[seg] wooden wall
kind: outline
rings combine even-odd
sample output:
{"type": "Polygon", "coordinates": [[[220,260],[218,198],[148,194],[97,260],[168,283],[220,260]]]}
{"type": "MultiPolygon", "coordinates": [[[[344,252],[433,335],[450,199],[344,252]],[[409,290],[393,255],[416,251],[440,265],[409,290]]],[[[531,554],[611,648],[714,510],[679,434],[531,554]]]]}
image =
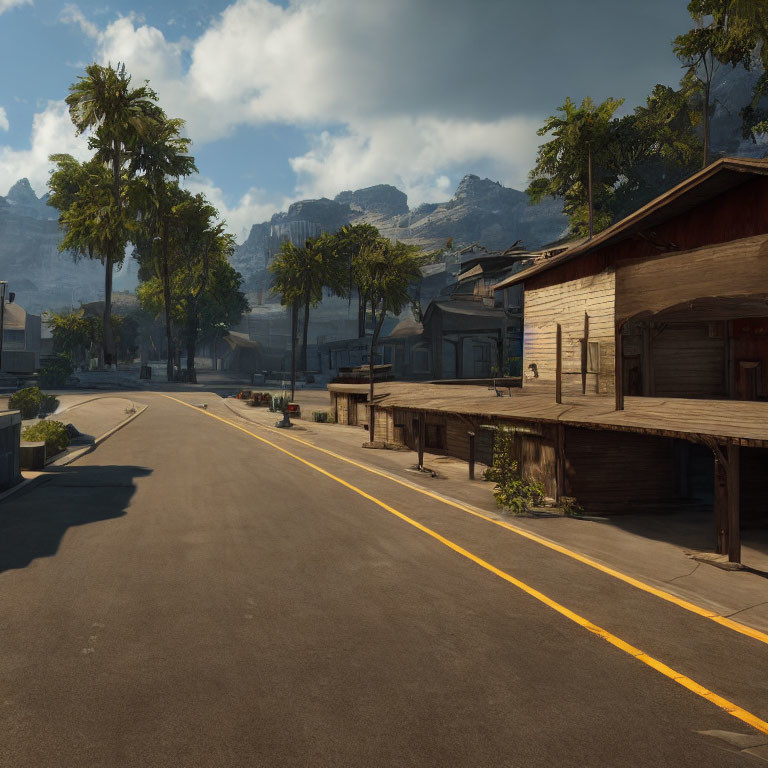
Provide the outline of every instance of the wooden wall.
{"type": "MultiPolygon", "coordinates": [[[[659,333],[654,335],[651,349],[654,380],[654,396],[659,397],[716,398],[726,396],[727,382],[726,340],[723,332],[718,335],[712,334],[709,323],[695,324],[670,324],[659,333]]],[[[718,330],[723,331],[723,323],[717,323],[718,330]]]]}
{"type": "Polygon", "coordinates": [[[658,312],[706,297],[737,297],[768,292],[765,276],[768,265],[768,236],[763,235],[682,252],[669,252],[618,263],[616,270],[616,316],[622,321],[642,313],[649,314],[658,312]]]}
{"type": "Polygon", "coordinates": [[[598,274],[577,278],[561,284],[544,285],[538,288],[526,286],[525,296],[523,362],[524,387],[539,387],[554,388],[556,361],[556,323],[562,326],[563,394],[580,394],[582,390],[582,359],[585,341],[599,343],[599,364],[596,371],[586,374],[587,393],[613,393],[614,353],[615,349],[614,326],[615,276],[613,270],[606,270],[598,274]],[[534,363],[539,377],[532,377],[529,367],[534,363]]]}
{"type": "Polygon", "coordinates": [[[673,439],[625,432],[615,432],[566,427],[565,438],[566,473],[566,490],[586,508],[605,505],[608,512],[621,512],[625,506],[633,502],[644,503],[673,500],[678,494],[679,482],[675,448],[673,439]]]}

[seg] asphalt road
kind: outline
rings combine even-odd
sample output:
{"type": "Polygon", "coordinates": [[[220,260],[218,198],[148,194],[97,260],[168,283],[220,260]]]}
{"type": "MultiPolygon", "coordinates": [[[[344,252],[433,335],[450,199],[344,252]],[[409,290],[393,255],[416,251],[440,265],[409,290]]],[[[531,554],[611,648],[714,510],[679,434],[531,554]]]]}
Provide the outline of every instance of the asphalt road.
{"type": "MultiPolygon", "coordinates": [[[[758,717],[768,720],[768,645],[728,630],[449,506],[264,430],[263,437],[293,453],[293,457],[203,413],[151,393],[144,396],[150,408],[96,450],[43,482],[0,503],[0,765],[16,768],[361,766],[758,766],[767,763],[706,731],[730,732],[768,743],[768,738],[447,545],[448,541],[528,585],[758,717]],[[399,512],[446,538],[442,542],[394,514],[399,512]],[[301,457],[348,485],[300,462],[301,457]]],[[[207,399],[197,394],[177,396],[194,403],[207,399]]]]}

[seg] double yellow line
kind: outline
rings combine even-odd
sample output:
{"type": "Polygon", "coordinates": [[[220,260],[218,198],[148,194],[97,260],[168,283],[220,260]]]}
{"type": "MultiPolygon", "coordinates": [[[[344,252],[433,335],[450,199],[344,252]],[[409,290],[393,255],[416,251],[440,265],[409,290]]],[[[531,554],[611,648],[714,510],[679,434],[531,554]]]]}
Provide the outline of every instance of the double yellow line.
{"type": "MultiPolygon", "coordinates": [[[[763,733],[768,735],[768,723],[732,702],[715,693],[569,609],[532,587],[486,561],[373,496],[313,463],[229,420],[168,395],[157,393],[164,397],[226,424],[252,437],[303,464],[354,492],[431,537],[450,549],[519,589],[585,629],[699,696],[709,701],[733,716],[763,733]]],[[[392,480],[440,501],[507,528],[598,569],[709,619],[722,618],[708,611],[597,563],[564,548],[509,525],[485,516],[459,504],[396,479],[388,475],[299,439],[286,435],[295,441],[392,480]]],[[[742,632],[767,642],[768,637],[754,630],[742,632]]],[[[732,621],[738,631],[751,629],[732,621]]],[[[731,628],[726,618],[719,622],[731,628]]]]}

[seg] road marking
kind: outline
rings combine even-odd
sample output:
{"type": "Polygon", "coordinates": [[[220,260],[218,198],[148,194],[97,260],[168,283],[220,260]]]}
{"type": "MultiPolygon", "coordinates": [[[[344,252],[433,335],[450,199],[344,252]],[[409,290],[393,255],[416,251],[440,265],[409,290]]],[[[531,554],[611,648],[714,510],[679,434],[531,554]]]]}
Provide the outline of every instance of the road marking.
{"type": "Polygon", "coordinates": [[[450,506],[505,529],[582,563],[641,590],[729,629],[763,643],[768,644],[768,634],[721,615],[619,571],[538,535],[504,521],[495,519],[459,502],[452,500],[389,474],[309,442],[264,425],[249,422],[261,428],[308,447],[422,494],[450,506]]]}
{"type": "Polygon", "coordinates": [[[450,549],[524,592],[590,632],[600,637],[617,648],[725,711],[729,714],[763,733],[768,734],[768,723],[732,702],[720,696],[628,643],[561,604],[529,585],[470,552],[454,542],[392,507],[384,502],[311,462],[237,424],[207,411],[201,411],[196,407],[176,398],[161,393],[157,393],[164,397],[224,423],[256,439],[305,465],[354,492],[431,537],[450,549]]]}

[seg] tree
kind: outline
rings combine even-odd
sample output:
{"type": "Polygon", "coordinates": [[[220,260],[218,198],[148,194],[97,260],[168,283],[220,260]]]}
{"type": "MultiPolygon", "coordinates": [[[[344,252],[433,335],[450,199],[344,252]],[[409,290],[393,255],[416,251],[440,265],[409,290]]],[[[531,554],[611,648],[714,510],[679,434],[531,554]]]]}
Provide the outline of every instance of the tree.
{"type": "Polygon", "coordinates": [[[687,71],[682,82],[685,87],[695,91],[700,99],[701,121],[703,138],[702,153],[702,167],[706,167],[710,161],[710,124],[713,104],[711,94],[713,81],[720,64],[729,64],[733,67],[742,65],[749,69],[752,64],[753,51],[757,44],[756,29],[746,18],[746,4],[741,0],[736,4],[731,0],[690,0],[687,7],[696,26],[673,40],[673,49],[687,71]]]}
{"type": "Polygon", "coordinates": [[[142,218],[142,231],[138,239],[143,240],[137,252],[144,252],[145,257],[154,250],[159,250],[159,262],[156,268],[163,283],[167,350],[167,380],[172,381],[174,377],[173,364],[173,334],[171,324],[170,268],[168,252],[170,230],[174,206],[182,203],[185,198],[178,186],[178,179],[197,170],[193,158],[187,154],[190,140],[180,135],[184,122],[179,119],[168,119],[162,113],[147,128],[141,145],[131,159],[131,171],[142,174],[135,188],[136,207],[142,218]],[[159,249],[155,247],[159,241],[159,249]]]}
{"type": "Polygon", "coordinates": [[[307,371],[307,357],[308,335],[310,308],[315,307],[322,299],[323,287],[333,282],[333,278],[331,266],[332,252],[331,238],[327,235],[322,235],[318,237],[306,240],[304,247],[297,250],[299,261],[299,273],[297,277],[302,296],[302,301],[304,308],[304,315],[302,331],[302,343],[299,370],[307,371]]]}
{"type": "Polygon", "coordinates": [[[70,155],[58,154],[50,157],[56,166],[49,179],[50,196],[47,204],[60,210],[59,225],[65,233],[58,245],[59,252],[71,251],[76,260],[83,256],[101,261],[106,266],[105,287],[105,307],[103,321],[110,329],[103,339],[110,339],[109,347],[105,341],[103,347],[104,355],[111,355],[113,348],[111,341],[111,305],[112,266],[115,262],[115,254],[123,254],[127,243],[127,230],[114,214],[111,193],[111,175],[107,167],[97,158],[81,163],[70,155]]]}
{"type": "Polygon", "coordinates": [[[73,362],[78,363],[85,358],[85,351],[94,339],[96,334],[92,317],[87,317],[82,309],[65,314],[52,313],[45,318],[45,323],[49,326],[53,340],[54,352],[67,354],[73,362]]]}
{"type": "MultiPolygon", "coordinates": [[[[101,220],[110,234],[101,241],[105,249],[99,254],[105,265],[105,302],[103,319],[104,335],[103,345],[105,362],[110,362],[114,353],[114,342],[110,320],[113,267],[123,261],[131,217],[127,215],[125,188],[130,178],[129,161],[152,122],[159,117],[160,111],[156,104],[157,96],[146,84],[138,88],[130,88],[131,77],[126,74],[124,66],[118,65],[117,69],[92,63],[86,69],[86,74],[70,87],[66,101],[72,121],[78,134],[90,130],[89,147],[95,150],[94,160],[105,165],[111,172],[109,205],[101,212],[101,220]]],[[[98,195],[100,200],[104,192],[99,188],[98,195]]]]}
{"type": "Polygon", "coordinates": [[[331,236],[330,251],[330,262],[326,280],[329,287],[335,295],[350,299],[353,291],[358,295],[358,337],[363,338],[366,334],[366,312],[369,298],[366,294],[364,284],[365,275],[362,266],[365,260],[361,258],[364,252],[374,247],[379,241],[381,236],[377,228],[369,224],[345,225],[331,236]]]}
{"type": "Polygon", "coordinates": [[[418,246],[407,245],[399,241],[394,244],[384,238],[380,238],[376,243],[369,245],[360,253],[357,267],[361,280],[361,286],[370,300],[376,320],[370,346],[369,359],[369,442],[374,442],[375,426],[375,414],[373,405],[375,348],[387,313],[397,315],[410,303],[409,286],[421,277],[419,269],[418,246]]]}
{"type": "Polygon", "coordinates": [[[572,233],[577,236],[584,235],[592,236],[595,230],[604,228],[610,221],[607,202],[612,192],[615,175],[611,161],[615,153],[615,138],[612,132],[612,117],[624,101],[610,98],[596,106],[590,98],[585,98],[579,107],[569,97],[559,109],[562,115],[550,116],[537,132],[539,136],[552,135],[552,139],[539,147],[536,165],[529,175],[531,180],[527,192],[534,204],[549,196],[563,198],[565,213],[570,217],[572,233]]]}
{"type": "Polygon", "coordinates": [[[695,171],[701,147],[701,141],[696,130],[696,116],[690,101],[690,94],[684,89],[677,90],[663,85],[656,85],[644,105],[637,106],[634,112],[615,121],[613,127],[615,141],[611,144],[614,151],[610,164],[615,177],[611,195],[607,203],[613,221],[620,220],[687,177],[695,171]]]}
{"type": "MultiPolygon", "coordinates": [[[[166,328],[178,326],[180,340],[186,346],[187,356],[186,380],[196,382],[195,356],[197,342],[214,326],[222,322],[236,323],[249,306],[240,289],[242,278],[226,261],[235,248],[233,236],[224,232],[225,224],[217,221],[219,212],[200,194],[194,196],[172,184],[167,198],[175,203],[165,217],[170,221],[160,249],[155,238],[145,238],[136,253],[140,263],[140,277],[143,281],[138,292],[141,304],[149,311],[166,315],[166,328]]],[[[167,342],[173,346],[174,340],[169,337],[167,342]]]]}
{"type": "Polygon", "coordinates": [[[291,315],[291,401],[295,395],[296,373],[296,356],[298,312],[305,294],[299,278],[302,267],[302,258],[298,250],[289,239],[282,243],[279,251],[269,268],[273,277],[272,284],[272,291],[279,296],[282,305],[290,307],[291,315]]]}

